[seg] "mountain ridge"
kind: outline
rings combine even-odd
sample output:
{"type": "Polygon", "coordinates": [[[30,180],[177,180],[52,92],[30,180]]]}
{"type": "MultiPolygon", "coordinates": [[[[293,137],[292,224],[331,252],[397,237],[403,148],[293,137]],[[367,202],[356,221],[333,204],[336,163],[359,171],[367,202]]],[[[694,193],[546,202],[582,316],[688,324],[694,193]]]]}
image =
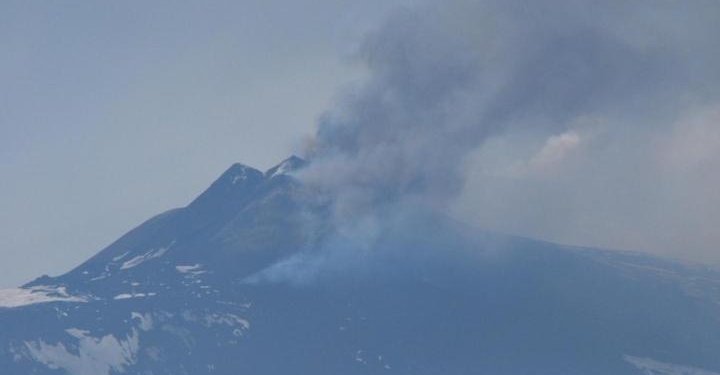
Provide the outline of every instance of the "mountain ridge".
{"type": "Polygon", "coordinates": [[[189,205],[152,217],[65,275],[39,278],[18,289],[0,292],[0,322],[5,328],[0,336],[0,365],[12,374],[71,374],[75,375],[148,374],[322,374],[326,373],[361,374],[617,374],[713,375],[720,373],[720,271],[707,267],[680,263],[647,255],[568,246],[481,231],[416,205],[387,207],[369,220],[337,224],[330,203],[292,176],[292,171],[307,166],[291,157],[264,172],[235,163],[189,205]]]}

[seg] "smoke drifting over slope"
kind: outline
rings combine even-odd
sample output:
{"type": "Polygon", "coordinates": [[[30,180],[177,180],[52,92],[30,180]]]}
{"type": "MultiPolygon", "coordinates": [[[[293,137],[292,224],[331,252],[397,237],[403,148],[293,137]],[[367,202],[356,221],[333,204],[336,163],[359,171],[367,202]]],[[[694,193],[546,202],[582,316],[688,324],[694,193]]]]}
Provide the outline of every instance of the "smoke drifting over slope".
{"type": "MultiPolygon", "coordinates": [[[[717,38],[720,7],[716,2],[551,0],[539,2],[451,0],[398,11],[364,40],[355,57],[367,67],[369,78],[340,96],[336,107],[322,115],[310,154],[314,164],[300,176],[307,182],[335,193],[340,213],[367,211],[386,203],[413,198],[491,228],[557,240],[609,246],[649,248],[653,241],[624,241],[626,233],[601,224],[632,211],[638,220],[636,239],[648,238],[659,223],[648,208],[675,198],[693,196],[686,190],[702,183],[720,187],[718,179],[696,181],[658,193],[658,177],[674,179],[677,171],[667,172],[664,156],[676,141],[659,141],[685,131],[684,117],[697,110],[720,105],[720,46],[717,38]],[[572,225],[580,216],[586,217],[583,229],[572,225]],[[617,194],[624,198],[622,205],[606,205],[617,200],[617,194]],[[536,216],[546,209],[551,220],[536,216]]],[[[704,199],[720,210],[720,194],[707,191],[704,199]]],[[[720,244],[716,234],[697,247],[703,251],[720,244]]],[[[719,123],[710,119],[697,126],[715,134],[719,123]]],[[[681,210],[677,207],[669,209],[680,215],[705,215],[706,211],[681,210]]],[[[718,153],[709,150],[705,162],[720,166],[718,153]]],[[[716,137],[706,148],[719,147],[716,137]]],[[[692,235],[676,233],[678,239],[692,235]]],[[[685,151],[669,150],[672,155],[685,151]]]]}

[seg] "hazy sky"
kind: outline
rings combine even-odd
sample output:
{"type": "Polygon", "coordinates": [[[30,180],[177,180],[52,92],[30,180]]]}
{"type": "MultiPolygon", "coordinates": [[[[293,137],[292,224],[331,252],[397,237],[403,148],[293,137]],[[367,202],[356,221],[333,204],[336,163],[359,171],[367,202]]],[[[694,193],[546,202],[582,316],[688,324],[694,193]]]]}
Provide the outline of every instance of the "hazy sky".
{"type": "Polygon", "coordinates": [[[483,228],[572,244],[640,250],[674,257],[720,263],[720,51],[720,4],[715,0],[681,2],[670,0],[607,1],[581,0],[445,0],[398,10],[413,0],[339,1],[335,0],[179,2],[175,1],[67,2],[7,0],[0,5],[0,286],[16,285],[44,273],[56,275],[72,268],[151,215],[186,204],[234,161],[266,169],[293,152],[314,144],[315,163],[304,179],[342,193],[348,206],[372,204],[391,196],[413,196],[447,207],[451,214],[483,228]]]}
{"type": "Polygon", "coordinates": [[[623,0],[439,0],[394,13],[367,37],[356,55],[368,68],[368,77],[321,117],[315,144],[315,160],[302,175],[307,180],[339,197],[339,218],[354,220],[362,213],[383,226],[383,216],[374,208],[406,200],[432,205],[481,228],[569,244],[645,251],[677,258],[720,263],[720,9],[719,1],[623,0]]]}
{"type": "Polygon", "coordinates": [[[145,219],[170,208],[185,205],[234,161],[266,169],[289,155],[314,129],[316,116],[328,106],[336,88],[362,74],[362,69],[347,62],[361,37],[393,7],[409,1],[282,0],[202,1],[4,1],[0,2],[0,238],[0,286],[13,286],[45,273],[55,275],[70,269],[145,219]]]}

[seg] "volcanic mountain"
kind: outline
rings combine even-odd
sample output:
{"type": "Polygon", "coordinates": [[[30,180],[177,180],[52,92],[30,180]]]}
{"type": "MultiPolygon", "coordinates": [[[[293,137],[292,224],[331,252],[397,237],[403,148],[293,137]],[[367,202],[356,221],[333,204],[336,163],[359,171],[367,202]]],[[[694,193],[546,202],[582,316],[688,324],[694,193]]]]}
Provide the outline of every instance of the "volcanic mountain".
{"type": "Polygon", "coordinates": [[[613,374],[720,375],[720,270],[636,253],[572,247],[482,231],[435,212],[412,206],[380,208],[372,221],[337,221],[331,198],[308,187],[296,175],[308,163],[294,156],[266,172],[236,163],[188,206],[162,213],[134,229],[72,271],[57,277],[43,276],[19,288],[0,291],[0,370],[9,375],[42,374],[102,375],[117,374],[250,374],[255,375],[308,374],[496,375],[613,374]]]}

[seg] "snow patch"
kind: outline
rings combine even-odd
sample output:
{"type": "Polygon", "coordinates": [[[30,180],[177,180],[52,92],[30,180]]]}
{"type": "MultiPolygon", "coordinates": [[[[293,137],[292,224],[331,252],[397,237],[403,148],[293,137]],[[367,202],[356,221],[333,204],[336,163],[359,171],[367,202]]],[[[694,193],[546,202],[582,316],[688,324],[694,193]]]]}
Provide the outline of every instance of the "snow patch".
{"type": "Polygon", "coordinates": [[[185,310],[182,314],[183,319],[188,322],[198,322],[209,328],[218,325],[226,326],[232,328],[231,333],[235,336],[239,337],[244,335],[244,334],[250,327],[250,322],[236,315],[228,313],[210,313],[203,316],[199,316],[190,311],[185,310]]]}
{"type": "Polygon", "coordinates": [[[233,185],[240,181],[245,180],[247,177],[244,173],[243,174],[234,176],[232,182],[233,185]]]}
{"type": "Polygon", "coordinates": [[[144,331],[148,331],[152,329],[153,327],[153,322],[152,315],[148,313],[149,314],[143,314],[136,312],[132,312],[131,315],[131,319],[136,320],[134,319],[138,319],[140,324],[140,329],[144,331]]]}
{"type": "Polygon", "coordinates": [[[285,174],[289,171],[292,170],[292,166],[290,162],[286,161],[279,165],[279,166],[274,172],[271,176],[271,178],[276,176],[285,174]]]}
{"type": "Polygon", "coordinates": [[[132,268],[137,266],[149,260],[163,256],[167,251],[171,248],[175,241],[168,246],[150,250],[143,254],[135,257],[123,263],[119,270],[124,270],[132,268]]]}
{"type": "Polygon", "coordinates": [[[367,364],[367,360],[365,359],[363,355],[364,351],[362,350],[357,350],[354,357],[355,361],[363,364],[367,364]]]}
{"type": "Polygon", "coordinates": [[[130,252],[126,252],[122,254],[113,258],[113,261],[116,262],[117,262],[122,259],[126,257],[129,253],[130,252]]]}
{"type": "Polygon", "coordinates": [[[74,337],[78,339],[81,339],[86,336],[89,335],[89,331],[83,330],[76,328],[69,328],[71,329],[66,329],[65,332],[74,337]]]}
{"type": "Polygon", "coordinates": [[[178,272],[186,274],[197,275],[205,273],[206,271],[202,269],[202,265],[198,264],[194,264],[196,265],[179,265],[175,267],[178,272]]]}
{"type": "Polygon", "coordinates": [[[223,314],[213,313],[205,316],[204,321],[205,325],[209,327],[220,324],[221,325],[234,326],[238,325],[244,330],[250,329],[250,323],[246,320],[241,318],[236,315],[232,314],[223,314]]]}
{"type": "Polygon", "coordinates": [[[273,178],[277,176],[288,174],[292,173],[305,164],[305,161],[295,156],[291,156],[291,157],[285,160],[278,165],[265,172],[265,176],[269,178],[273,178]]]}
{"type": "Polygon", "coordinates": [[[705,370],[693,367],[661,362],[650,358],[632,357],[634,356],[625,355],[623,359],[640,370],[645,374],[650,375],[720,375],[720,373],[705,370]]]}
{"type": "Polygon", "coordinates": [[[131,293],[125,293],[119,294],[113,297],[114,300],[121,300],[125,299],[136,298],[151,297],[156,295],[156,293],[152,292],[150,293],[135,293],[129,294],[131,293]]]}
{"type": "Polygon", "coordinates": [[[243,181],[247,179],[248,178],[247,171],[245,168],[241,168],[243,169],[240,169],[239,173],[234,176],[233,177],[231,183],[234,185],[241,181],[243,181]]]}
{"type": "Polygon", "coordinates": [[[41,303],[56,302],[74,302],[83,303],[88,301],[84,297],[72,296],[68,294],[65,287],[47,286],[34,286],[29,288],[0,289],[0,308],[11,308],[41,303]]]}
{"type": "Polygon", "coordinates": [[[136,364],[136,357],[139,347],[139,334],[134,328],[129,335],[119,340],[114,335],[108,335],[98,338],[90,336],[89,332],[74,327],[65,331],[78,340],[77,350],[68,350],[63,343],[49,344],[41,340],[24,342],[25,346],[33,359],[53,370],[63,370],[67,373],[75,375],[108,375],[115,373],[125,372],[127,366],[136,364]]]}

